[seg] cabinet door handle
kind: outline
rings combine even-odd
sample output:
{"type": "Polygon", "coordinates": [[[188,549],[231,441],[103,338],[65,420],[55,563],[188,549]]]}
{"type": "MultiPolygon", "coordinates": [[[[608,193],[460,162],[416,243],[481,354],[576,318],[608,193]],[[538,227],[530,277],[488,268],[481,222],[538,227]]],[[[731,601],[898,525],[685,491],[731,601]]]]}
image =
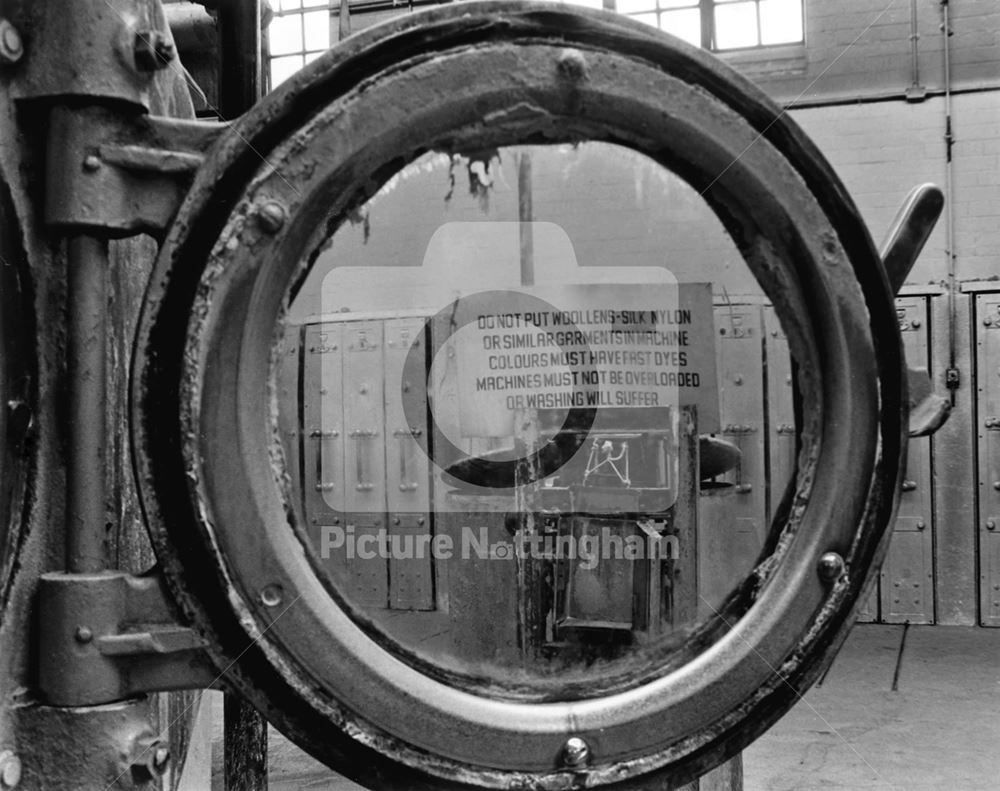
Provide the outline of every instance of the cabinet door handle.
{"type": "Polygon", "coordinates": [[[366,470],[370,470],[371,466],[367,458],[367,450],[369,443],[360,441],[373,439],[378,436],[378,431],[369,429],[355,429],[350,432],[349,436],[354,440],[359,441],[356,456],[356,474],[357,482],[355,487],[357,491],[370,491],[374,488],[374,484],[370,481],[366,481],[366,470]]]}
{"type": "Polygon", "coordinates": [[[399,490],[403,492],[410,491],[414,491],[418,489],[418,483],[415,481],[407,481],[408,475],[406,459],[407,459],[407,439],[420,435],[421,431],[417,428],[402,428],[394,431],[394,435],[398,441],[399,458],[400,468],[400,477],[399,490]]]}
{"type": "Polygon", "coordinates": [[[340,437],[339,431],[334,429],[330,430],[313,429],[309,434],[310,438],[316,440],[315,464],[316,472],[316,477],[315,490],[319,492],[326,492],[335,490],[336,486],[334,480],[324,480],[324,451],[329,441],[340,437]]]}

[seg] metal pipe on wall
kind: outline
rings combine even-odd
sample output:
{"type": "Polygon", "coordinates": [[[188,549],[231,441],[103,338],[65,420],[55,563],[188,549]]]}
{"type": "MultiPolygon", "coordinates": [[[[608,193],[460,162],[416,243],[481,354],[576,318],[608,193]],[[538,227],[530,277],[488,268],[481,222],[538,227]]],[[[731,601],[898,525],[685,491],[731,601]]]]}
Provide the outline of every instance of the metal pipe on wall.
{"type": "Polygon", "coordinates": [[[959,372],[956,366],[957,352],[957,256],[955,248],[955,222],[954,199],[953,156],[954,137],[952,124],[950,26],[950,0],[941,0],[943,48],[945,134],[944,139],[946,148],[945,173],[945,219],[947,266],[948,304],[949,365],[945,377],[945,383],[952,394],[952,404],[954,405],[954,391],[960,384],[959,372]]]}

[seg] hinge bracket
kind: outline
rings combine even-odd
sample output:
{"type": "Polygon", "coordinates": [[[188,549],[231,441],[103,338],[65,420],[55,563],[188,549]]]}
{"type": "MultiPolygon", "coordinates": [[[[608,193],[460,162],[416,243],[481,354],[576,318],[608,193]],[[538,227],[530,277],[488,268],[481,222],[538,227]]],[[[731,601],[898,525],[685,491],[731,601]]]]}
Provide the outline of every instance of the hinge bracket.
{"type": "Polygon", "coordinates": [[[41,576],[39,590],[40,633],[39,668],[40,695],[47,704],[58,706],[91,706],[117,701],[145,692],[212,687],[218,680],[203,649],[206,643],[195,631],[179,623],[172,610],[161,575],[157,572],[139,576],[116,571],[90,574],[50,573],[41,576]]]}

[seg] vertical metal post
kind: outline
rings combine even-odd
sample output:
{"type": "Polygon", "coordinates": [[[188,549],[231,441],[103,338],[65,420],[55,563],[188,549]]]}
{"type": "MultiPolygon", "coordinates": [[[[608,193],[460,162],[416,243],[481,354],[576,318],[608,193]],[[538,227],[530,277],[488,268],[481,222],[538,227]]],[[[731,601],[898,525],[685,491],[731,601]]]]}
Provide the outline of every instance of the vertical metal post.
{"type": "Polygon", "coordinates": [[[267,723],[257,711],[239,698],[226,695],[224,703],[224,773],[225,791],[266,791],[268,785],[267,774],[267,723]]]}
{"type": "Polygon", "coordinates": [[[218,25],[220,40],[219,109],[223,119],[230,120],[244,113],[257,102],[261,95],[262,69],[261,0],[223,0],[218,7],[218,25]]]}
{"type": "Polygon", "coordinates": [[[66,496],[66,570],[71,573],[95,573],[107,568],[105,527],[106,405],[107,399],[106,366],[108,288],[107,283],[108,241],[84,235],[69,238],[67,254],[69,296],[68,301],[69,322],[67,371],[69,387],[70,417],[66,496]]]}

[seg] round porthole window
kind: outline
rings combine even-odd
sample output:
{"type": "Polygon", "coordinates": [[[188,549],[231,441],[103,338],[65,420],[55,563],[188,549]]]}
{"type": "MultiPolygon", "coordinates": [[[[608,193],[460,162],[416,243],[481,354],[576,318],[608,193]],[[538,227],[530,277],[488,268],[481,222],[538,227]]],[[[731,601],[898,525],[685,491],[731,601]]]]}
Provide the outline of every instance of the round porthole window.
{"type": "Polygon", "coordinates": [[[207,635],[218,671],[303,747],[359,782],[381,788],[493,788],[646,787],[692,777],[739,750],[791,706],[844,636],[890,520],[903,456],[906,415],[900,345],[889,288],[863,222],[834,173],[794,123],[750,85],[703,52],[625,18],[560,6],[464,3],[411,15],[351,38],[293,78],[232,127],[211,152],[164,244],[144,310],[133,376],[134,428],[143,500],[161,562],[180,605],[207,635]]]}

